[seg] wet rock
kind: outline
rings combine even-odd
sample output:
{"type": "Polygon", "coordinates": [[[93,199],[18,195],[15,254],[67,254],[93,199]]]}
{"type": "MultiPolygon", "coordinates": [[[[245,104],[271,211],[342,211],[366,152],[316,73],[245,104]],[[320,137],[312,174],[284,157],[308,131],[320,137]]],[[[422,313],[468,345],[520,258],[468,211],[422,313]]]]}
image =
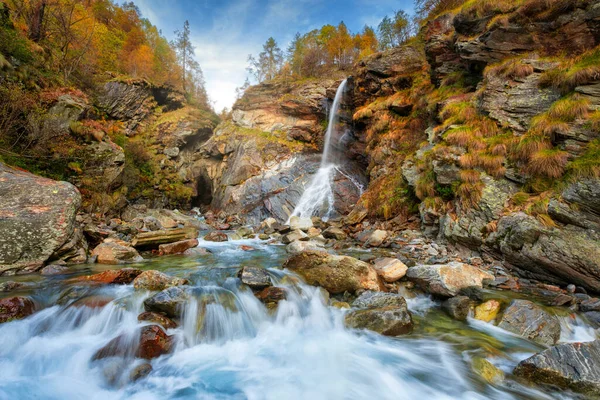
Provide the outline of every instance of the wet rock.
{"type": "Polygon", "coordinates": [[[160,291],[170,287],[185,285],[189,283],[187,279],[179,278],[170,276],[155,270],[147,270],[138,275],[134,280],[133,283],[135,289],[140,289],[154,291],[160,291]]]}
{"type": "Polygon", "coordinates": [[[496,319],[497,316],[500,311],[501,305],[497,300],[489,300],[475,307],[475,313],[474,318],[485,322],[490,322],[496,319]]]}
{"type": "Polygon", "coordinates": [[[312,239],[313,238],[319,237],[321,235],[322,231],[321,229],[314,227],[312,227],[308,229],[306,233],[307,233],[308,237],[312,239]]]}
{"type": "Polygon", "coordinates": [[[168,288],[144,300],[144,307],[146,311],[162,313],[171,318],[180,318],[184,306],[190,298],[189,292],[185,289],[178,286],[168,288]]]}
{"type": "Polygon", "coordinates": [[[352,308],[350,306],[347,302],[337,301],[332,301],[331,304],[331,306],[339,309],[348,309],[352,308]]]}
{"type": "Polygon", "coordinates": [[[296,254],[301,253],[307,251],[320,251],[324,250],[322,246],[318,243],[313,241],[304,241],[296,240],[291,243],[286,247],[286,251],[291,254],[296,254]]]}
{"type": "Polygon", "coordinates": [[[161,230],[150,232],[141,232],[136,235],[132,242],[132,245],[137,248],[147,249],[150,248],[158,248],[159,245],[172,243],[189,239],[196,239],[199,233],[198,228],[194,226],[190,226],[182,228],[161,230]]]}
{"type": "Polygon", "coordinates": [[[377,291],[382,289],[383,287],[375,270],[368,264],[355,258],[344,256],[332,255],[325,252],[315,251],[308,251],[291,256],[284,264],[283,267],[302,276],[307,283],[311,285],[321,286],[331,293],[335,293],[354,292],[361,289],[373,290],[377,291]]]}
{"type": "Polygon", "coordinates": [[[162,255],[181,254],[190,249],[197,247],[199,243],[197,239],[188,239],[186,240],[180,241],[172,243],[159,245],[159,254],[162,255]]]}
{"type": "Polygon", "coordinates": [[[541,352],[519,363],[515,369],[514,374],[531,382],[572,390],[585,395],[594,396],[600,395],[600,357],[600,340],[591,342],[559,344],[541,352]]]}
{"type": "Polygon", "coordinates": [[[442,309],[451,317],[456,320],[462,321],[466,320],[469,314],[471,308],[472,300],[467,296],[457,296],[446,300],[442,304],[442,309]]]}
{"type": "Polygon", "coordinates": [[[40,270],[41,275],[47,276],[56,275],[66,274],[70,272],[71,271],[68,267],[61,265],[48,265],[40,270]]]}
{"type": "Polygon", "coordinates": [[[326,230],[322,232],[323,236],[327,239],[344,240],[347,238],[347,235],[342,229],[334,227],[330,227],[326,229],[326,230]]]}
{"type": "Polygon", "coordinates": [[[375,260],[373,267],[381,278],[387,282],[390,283],[394,282],[402,278],[406,275],[408,268],[403,262],[397,259],[393,258],[380,258],[375,260]]]}
{"type": "Polygon", "coordinates": [[[160,325],[166,329],[173,329],[177,327],[177,324],[171,319],[162,314],[154,312],[142,312],[138,317],[138,321],[143,322],[149,322],[160,325]]]}
{"type": "Polygon", "coordinates": [[[366,218],[368,214],[368,210],[363,206],[361,205],[356,205],[352,210],[344,219],[345,224],[350,225],[355,225],[360,223],[366,218]]]}
{"type": "Polygon", "coordinates": [[[135,248],[112,242],[106,242],[97,246],[92,252],[92,257],[97,257],[97,263],[104,264],[116,265],[121,264],[142,262],[143,258],[139,254],[135,248]]]}
{"type": "Polygon", "coordinates": [[[383,230],[375,230],[367,235],[359,238],[359,239],[365,246],[376,247],[381,246],[388,237],[388,232],[383,230]]]}
{"type": "Polygon", "coordinates": [[[150,363],[145,363],[135,367],[131,372],[129,377],[131,382],[135,382],[146,377],[151,373],[153,369],[150,363]]]}
{"type": "Polygon", "coordinates": [[[17,296],[15,297],[0,299],[0,323],[10,322],[10,321],[22,319],[34,313],[35,309],[35,305],[33,301],[26,297],[17,296]]]}
{"type": "Polygon", "coordinates": [[[17,290],[28,286],[24,284],[24,283],[12,281],[8,281],[0,283],[0,292],[9,292],[17,290]]]}
{"type": "Polygon", "coordinates": [[[270,217],[263,220],[260,225],[260,229],[263,230],[270,230],[268,231],[274,230],[277,223],[277,220],[274,218],[270,217]]]}
{"type": "Polygon", "coordinates": [[[484,283],[494,281],[494,276],[475,267],[462,263],[456,262],[452,262],[448,264],[432,265],[418,265],[409,269],[406,276],[429,293],[445,297],[453,297],[468,289],[473,288],[481,289],[484,283]]]}
{"type": "Polygon", "coordinates": [[[213,231],[208,234],[204,237],[204,240],[208,241],[217,242],[224,242],[228,241],[228,238],[226,234],[222,232],[217,231],[213,231]]]}
{"type": "Polygon", "coordinates": [[[509,306],[504,312],[498,326],[503,329],[507,330],[546,346],[550,346],[556,343],[560,337],[561,329],[559,321],[555,316],[550,314],[532,302],[527,300],[513,300],[509,306]]]}
{"type": "Polygon", "coordinates": [[[297,229],[283,236],[281,240],[283,244],[289,244],[293,242],[298,240],[307,239],[308,235],[302,231],[298,229],[297,229]]]}
{"type": "Polygon", "coordinates": [[[255,251],[257,250],[253,247],[245,245],[241,245],[237,247],[240,248],[238,249],[249,252],[251,251],[255,251]]]}
{"type": "Polygon", "coordinates": [[[473,371],[479,375],[483,379],[490,384],[496,385],[502,383],[505,378],[504,372],[495,366],[490,362],[484,358],[479,357],[475,357],[472,361],[472,367],[473,371]]]}
{"type": "Polygon", "coordinates": [[[173,337],[167,335],[161,327],[157,325],[148,325],[140,328],[133,336],[125,334],[117,337],[95,353],[91,360],[98,360],[106,358],[119,356],[124,357],[132,356],[147,359],[157,358],[161,355],[169,353],[173,344],[173,337]]]}
{"type": "Polygon", "coordinates": [[[104,284],[128,284],[132,283],[135,278],[143,272],[139,269],[129,268],[124,268],[119,270],[110,270],[100,273],[92,275],[80,277],[73,279],[74,282],[79,282],[84,283],[84,282],[104,284]]]}
{"type": "Polygon", "coordinates": [[[313,223],[311,218],[306,217],[302,217],[292,216],[289,223],[290,228],[292,231],[296,230],[300,230],[306,232],[309,228],[313,227],[313,223]]]}
{"type": "Polygon", "coordinates": [[[600,299],[596,298],[590,298],[590,299],[582,301],[579,306],[579,307],[582,312],[586,312],[593,311],[600,312],[600,299]]]}
{"type": "Polygon", "coordinates": [[[253,237],[254,235],[254,231],[252,228],[245,226],[236,230],[236,232],[240,237],[244,238],[253,237]]]}
{"type": "Polygon", "coordinates": [[[256,297],[269,308],[273,308],[276,307],[280,300],[285,300],[287,297],[286,291],[284,288],[271,286],[266,288],[255,294],[256,297]]]}
{"type": "Polygon", "coordinates": [[[0,274],[14,274],[20,272],[32,272],[38,270],[50,259],[65,245],[71,242],[76,234],[76,213],[81,204],[81,197],[76,187],[69,183],[55,181],[12,169],[0,163],[0,236],[0,274]]]}
{"type": "Polygon", "coordinates": [[[195,248],[191,248],[185,251],[183,254],[187,256],[200,256],[210,254],[210,252],[204,248],[198,247],[193,247],[195,248]]]}
{"type": "Polygon", "coordinates": [[[87,307],[93,309],[102,308],[111,302],[115,300],[112,296],[100,295],[93,295],[84,297],[77,300],[70,305],[73,307],[87,307]]]}
{"type": "Polygon", "coordinates": [[[588,321],[594,328],[599,329],[600,327],[600,311],[587,311],[589,312],[584,312],[583,314],[588,321]]]}
{"type": "Polygon", "coordinates": [[[387,336],[396,336],[412,332],[412,317],[407,307],[405,299],[400,295],[388,293],[369,292],[365,292],[352,303],[354,307],[364,308],[359,310],[353,311],[346,315],[345,320],[346,326],[356,329],[368,329],[387,336]]]}
{"type": "Polygon", "coordinates": [[[255,290],[259,290],[267,287],[272,285],[270,277],[268,273],[264,268],[256,267],[250,267],[246,266],[241,270],[240,276],[242,283],[246,284],[251,288],[255,290]]]}

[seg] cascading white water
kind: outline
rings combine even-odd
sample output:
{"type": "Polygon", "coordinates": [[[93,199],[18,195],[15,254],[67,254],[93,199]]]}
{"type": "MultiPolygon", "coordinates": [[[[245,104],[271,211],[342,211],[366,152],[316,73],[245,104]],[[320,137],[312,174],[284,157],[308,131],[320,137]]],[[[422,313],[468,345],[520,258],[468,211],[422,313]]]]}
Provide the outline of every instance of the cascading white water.
{"type": "Polygon", "coordinates": [[[326,219],[334,212],[334,204],[333,181],[338,170],[332,151],[332,140],[338,128],[339,122],[339,110],[341,101],[348,81],[344,80],[337,89],[333,104],[330,110],[328,126],[325,136],[323,151],[320,167],[301,197],[291,216],[308,217],[319,215],[326,219]]]}

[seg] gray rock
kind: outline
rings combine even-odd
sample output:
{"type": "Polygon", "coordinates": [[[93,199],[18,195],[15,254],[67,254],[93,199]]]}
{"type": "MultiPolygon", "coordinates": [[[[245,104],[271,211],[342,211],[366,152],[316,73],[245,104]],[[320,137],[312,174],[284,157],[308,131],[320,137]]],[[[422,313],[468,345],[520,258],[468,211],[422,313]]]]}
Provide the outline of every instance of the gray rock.
{"type": "Polygon", "coordinates": [[[404,298],[398,294],[384,292],[366,291],[356,298],[352,304],[353,308],[380,308],[392,306],[399,307],[406,305],[406,302],[404,298]]]}
{"type": "Polygon", "coordinates": [[[329,227],[322,232],[323,237],[329,239],[341,240],[345,240],[347,238],[347,234],[341,229],[336,227],[329,227]]]}
{"type": "Polygon", "coordinates": [[[306,234],[302,231],[298,229],[297,229],[285,235],[281,238],[282,243],[285,244],[289,244],[295,241],[304,239],[308,239],[308,235],[306,234]]]}
{"type": "Polygon", "coordinates": [[[187,289],[179,286],[175,286],[166,289],[144,300],[144,307],[146,311],[153,312],[164,313],[170,318],[179,318],[182,314],[184,306],[190,299],[190,294],[187,289]]]}
{"type": "Polygon", "coordinates": [[[596,298],[590,298],[590,299],[582,301],[579,306],[580,310],[583,312],[593,311],[600,312],[600,299],[596,298]]]}
{"type": "Polygon", "coordinates": [[[292,231],[296,230],[300,230],[306,232],[309,228],[313,227],[313,223],[311,219],[311,218],[306,217],[306,218],[294,216],[293,215],[290,219],[290,223],[289,224],[292,231]]]}
{"type": "Polygon", "coordinates": [[[0,163],[0,237],[0,274],[13,274],[19,272],[31,272],[40,269],[47,260],[60,258],[57,254],[66,244],[71,249],[62,249],[71,251],[73,246],[81,246],[85,241],[76,228],[76,213],[81,204],[81,197],[76,187],[66,182],[60,182],[43,178],[24,172],[11,169],[0,163]]]}
{"type": "Polygon", "coordinates": [[[373,264],[373,268],[377,271],[378,275],[384,280],[389,283],[395,282],[402,278],[406,275],[408,268],[403,262],[395,258],[380,258],[375,260],[373,264]]]}
{"type": "Polygon", "coordinates": [[[567,389],[590,396],[600,396],[600,341],[596,340],[592,342],[559,344],[541,352],[519,363],[513,374],[532,382],[567,389]]]}
{"type": "Polygon", "coordinates": [[[503,329],[507,330],[546,346],[550,346],[556,343],[560,337],[561,329],[559,321],[555,316],[548,313],[532,302],[527,300],[514,300],[504,312],[498,326],[503,329]]]}
{"type": "Polygon", "coordinates": [[[494,276],[475,267],[470,265],[457,262],[452,262],[448,264],[430,265],[419,265],[409,268],[407,274],[408,279],[416,283],[429,293],[445,297],[454,297],[466,290],[474,288],[481,289],[484,283],[490,282],[494,280],[494,276]]]}
{"type": "Polygon", "coordinates": [[[442,309],[451,317],[456,320],[462,321],[466,320],[469,314],[471,307],[471,299],[466,296],[457,296],[446,300],[442,304],[442,309]]]}
{"type": "Polygon", "coordinates": [[[263,289],[267,287],[272,285],[271,279],[268,273],[264,268],[256,267],[251,267],[245,266],[242,270],[240,274],[241,281],[248,286],[253,289],[258,290],[263,289]]]}
{"type": "Polygon", "coordinates": [[[345,320],[346,326],[356,329],[367,329],[388,336],[395,336],[410,333],[413,326],[412,317],[408,309],[404,298],[396,294],[372,292],[365,292],[354,301],[353,306],[363,308],[363,309],[353,311],[346,315],[345,320]]]}

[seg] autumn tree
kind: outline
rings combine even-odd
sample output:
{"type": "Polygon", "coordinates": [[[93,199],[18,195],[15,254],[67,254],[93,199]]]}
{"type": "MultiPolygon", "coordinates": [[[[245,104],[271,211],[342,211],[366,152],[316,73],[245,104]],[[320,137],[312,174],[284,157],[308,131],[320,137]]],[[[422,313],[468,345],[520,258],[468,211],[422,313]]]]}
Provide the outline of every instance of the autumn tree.
{"type": "Polygon", "coordinates": [[[263,51],[259,54],[257,58],[249,54],[248,61],[249,65],[247,69],[249,73],[253,75],[260,82],[271,80],[277,76],[281,68],[284,59],[282,50],[278,46],[274,38],[270,37],[263,46],[263,51]]]}
{"type": "Polygon", "coordinates": [[[386,15],[378,26],[379,42],[380,50],[386,50],[400,45],[406,42],[411,37],[411,27],[410,18],[406,12],[401,10],[395,12],[392,19],[386,15]]]}
{"type": "Polygon", "coordinates": [[[415,12],[418,19],[421,20],[425,19],[431,15],[436,15],[442,13],[442,12],[451,10],[463,4],[467,0],[415,0],[415,12]]]}

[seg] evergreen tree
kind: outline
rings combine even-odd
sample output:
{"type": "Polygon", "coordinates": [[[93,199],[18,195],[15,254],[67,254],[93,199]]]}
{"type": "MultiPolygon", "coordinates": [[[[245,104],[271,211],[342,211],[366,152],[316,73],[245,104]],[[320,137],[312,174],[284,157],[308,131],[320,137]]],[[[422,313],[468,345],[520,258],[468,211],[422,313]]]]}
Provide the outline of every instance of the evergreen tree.
{"type": "Polygon", "coordinates": [[[191,42],[190,35],[191,34],[188,19],[184,23],[183,30],[179,31],[180,30],[175,31],[176,38],[172,44],[177,53],[179,63],[182,69],[182,87],[184,92],[188,93],[188,84],[195,67],[198,67],[197,62],[193,59],[195,49],[191,42]]]}
{"type": "Polygon", "coordinates": [[[248,58],[249,65],[248,70],[259,82],[271,80],[276,77],[280,70],[284,59],[282,50],[278,46],[274,38],[270,37],[263,46],[263,51],[259,54],[258,59],[254,58],[251,54],[248,58]]]}
{"type": "Polygon", "coordinates": [[[400,45],[406,42],[411,37],[411,25],[409,21],[409,16],[404,11],[400,10],[395,12],[393,18],[386,16],[384,18],[378,26],[379,44],[381,50],[386,50],[400,45]]]}

